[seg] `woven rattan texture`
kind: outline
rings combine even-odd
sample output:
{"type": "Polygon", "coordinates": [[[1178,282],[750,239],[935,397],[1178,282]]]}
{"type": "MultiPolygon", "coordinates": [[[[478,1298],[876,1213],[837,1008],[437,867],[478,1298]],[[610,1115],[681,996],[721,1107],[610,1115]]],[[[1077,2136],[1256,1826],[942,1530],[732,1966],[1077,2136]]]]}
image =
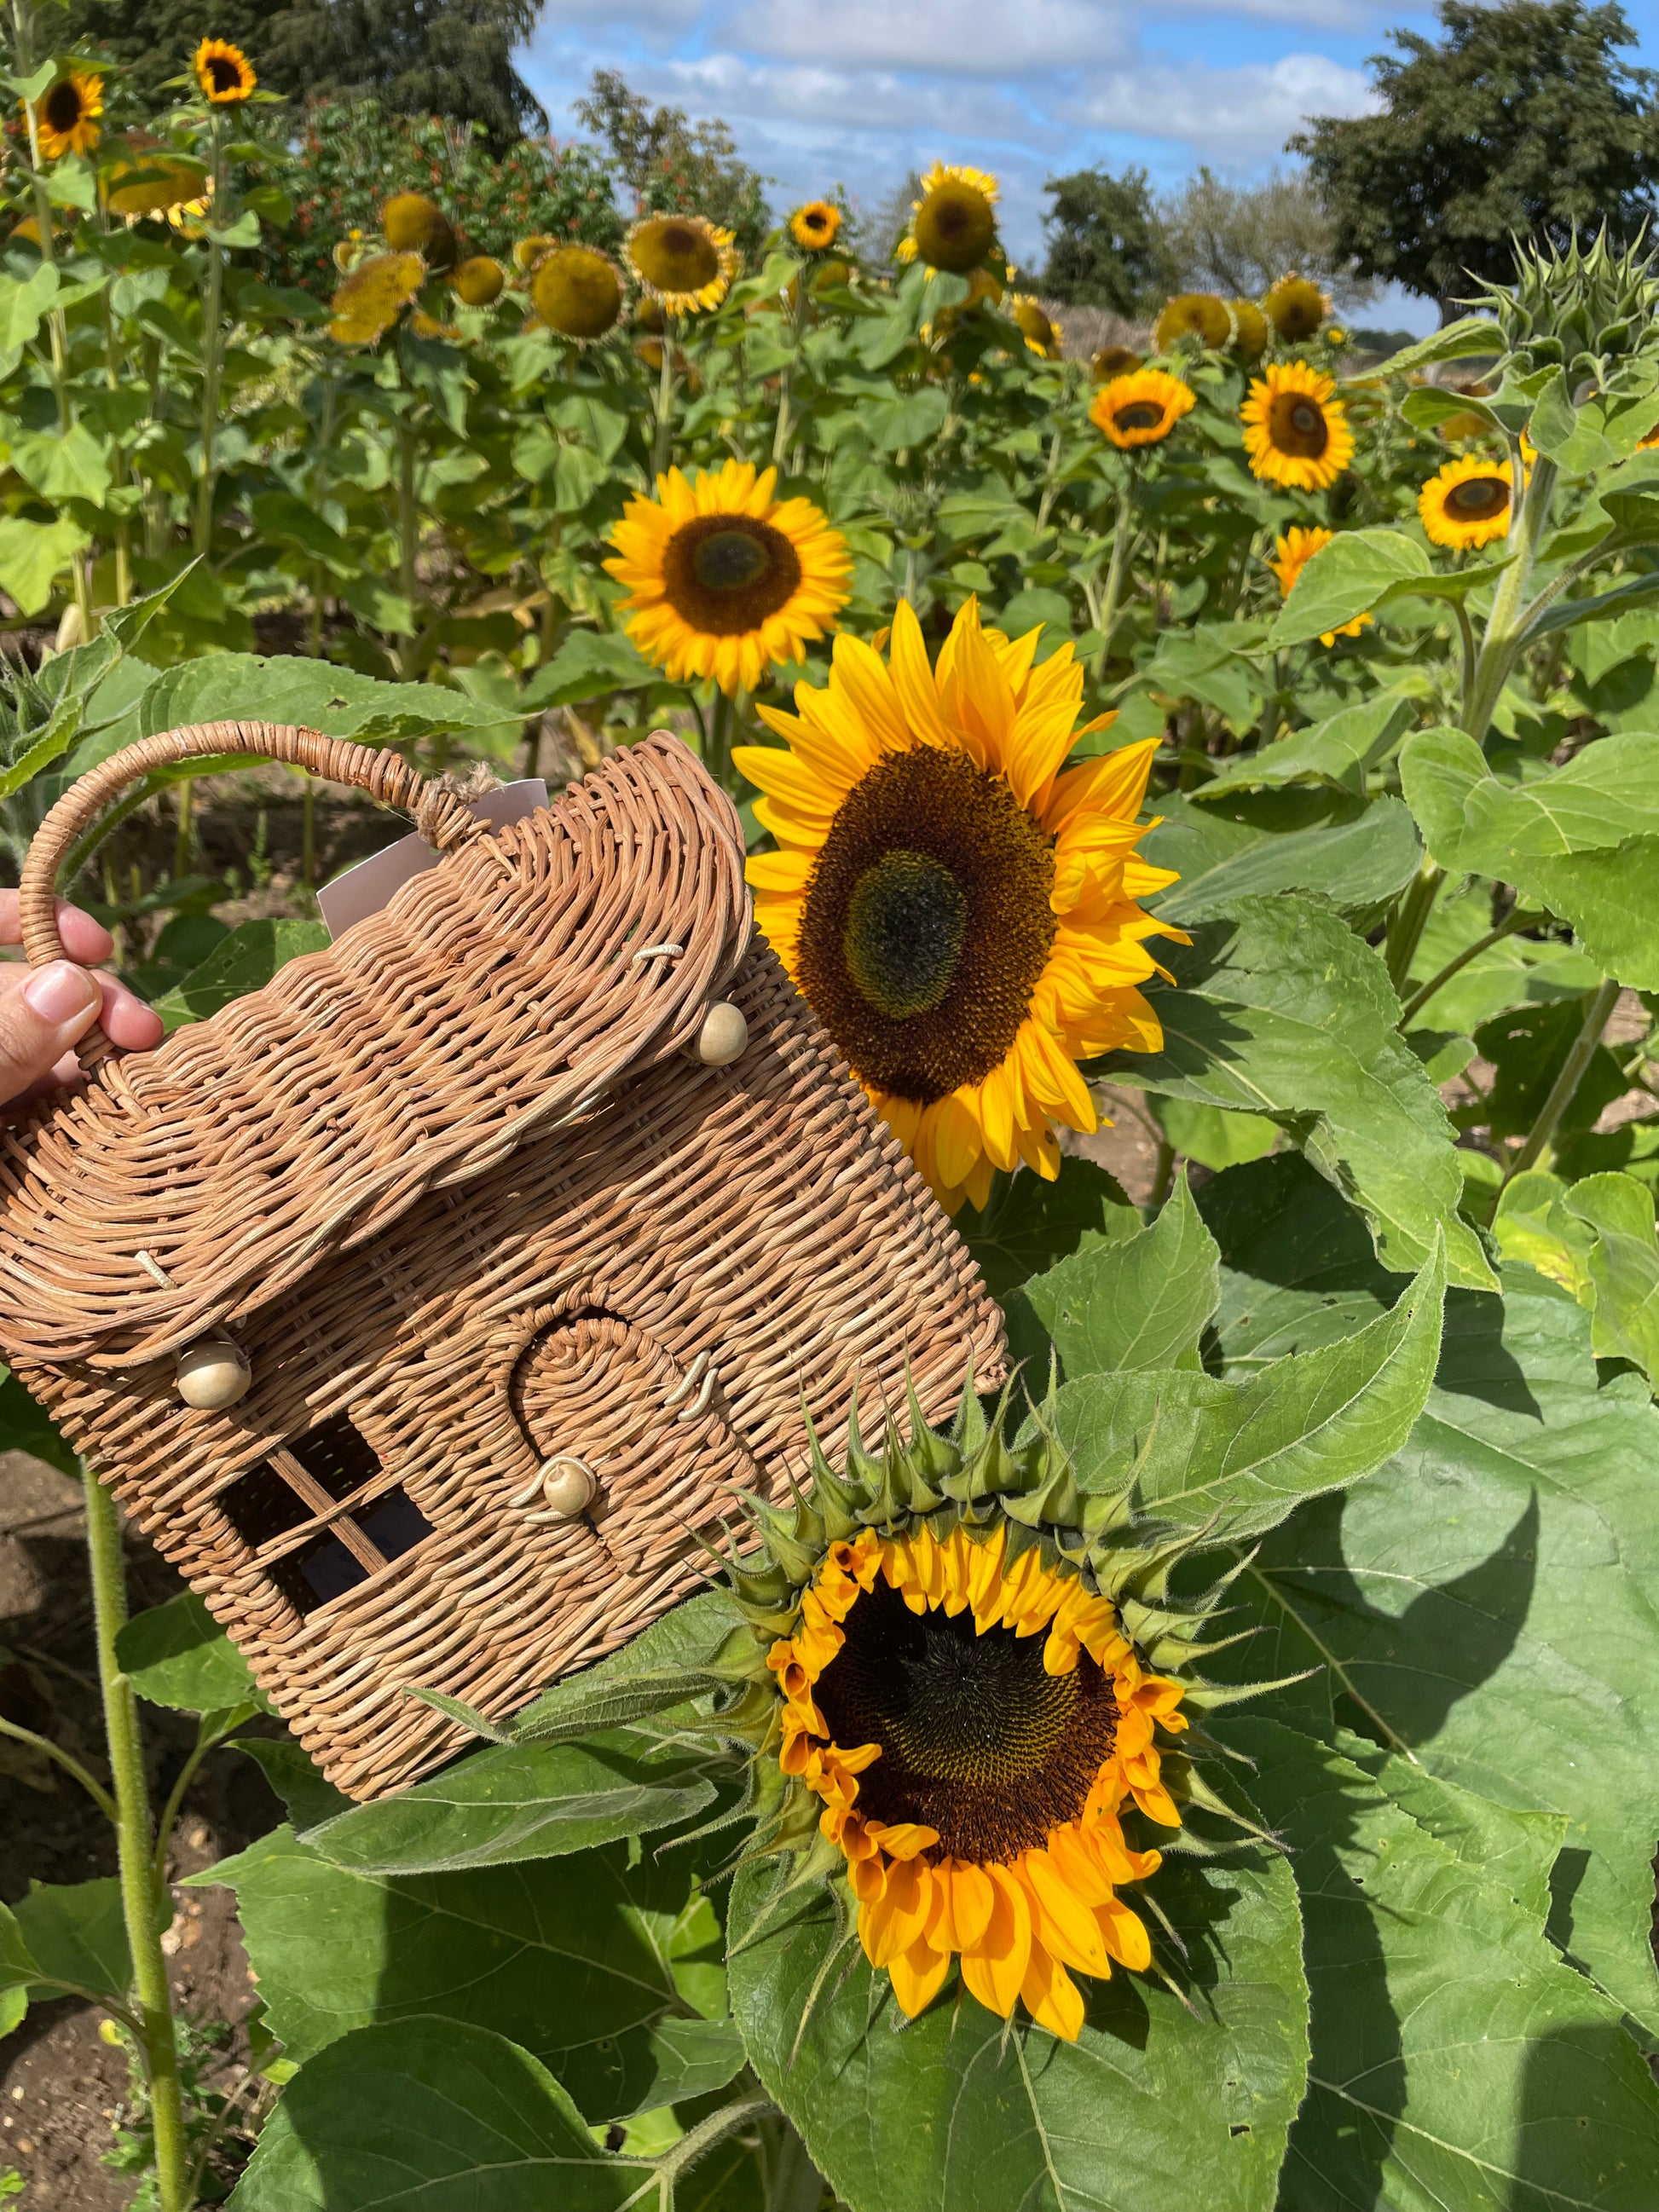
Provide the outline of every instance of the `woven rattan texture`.
{"type": "Polygon", "coordinates": [[[744,1486],[778,1498],[808,1465],[803,1403],[835,1448],[856,1385],[868,1421],[903,1405],[907,1367],[929,1418],[949,1416],[969,1367],[988,1385],[1002,1376],[1001,1322],[965,1251],[766,949],[757,946],[733,994],[751,1023],[750,1048],[733,1068],[714,1071],[681,1059],[636,1078],[583,1125],[537,1138],[487,1177],[421,1200],[384,1239],[331,1259],[242,1334],[257,1382],[230,1417],[180,1408],[162,1362],[133,1390],[94,1370],[23,1370],[71,1437],[117,1473],[118,1491],[232,1633],[302,1742],[339,1788],[362,1797],[397,1786],[461,1747],[462,1735],[400,1687],[435,1687],[505,1717],[551,1679],[619,1645],[708,1571],[693,1531],[714,1534],[744,1486]],[[357,1589],[301,1617],[240,1540],[215,1498],[282,1439],[343,1408],[435,1533],[357,1589]],[[534,1523],[520,1498],[542,1458],[573,1452],[594,1469],[602,1492],[591,1522],[534,1523]]]}
{"type": "MultiPolygon", "coordinates": [[[[750,928],[735,811],[681,744],[665,736],[617,754],[551,810],[466,843],[327,951],[291,963],[270,986],[138,1060],[106,1061],[83,1099],[48,1108],[0,1138],[0,1346],[7,1358],[77,1358],[122,1369],[188,1342],[211,1323],[240,1320],[302,1278],[325,1252],[377,1234],[426,1190],[475,1177],[634,1066],[684,1046],[741,957],[750,928]],[[635,961],[635,951],[672,940],[678,956],[635,961]],[[177,1286],[160,1287],[141,1251],[177,1286]]],[[[386,783],[386,755],[341,745],[332,750],[364,756],[386,783]]],[[[225,750],[228,726],[214,726],[201,749],[225,750]]]]}
{"type": "Polygon", "coordinates": [[[0,1351],[201,1593],[325,1773],[354,1796],[376,1796],[441,1763],[467,1739],[405,1688],[442,1690],[504,1718],[550,1680],[624,1642],[709,1571],[696,1536],[716,1534],[742,1489],[781,1498],[808,1465],[806,1418],[838,1449],[854,1395],[873,1423],[913,1385],[929,1419],[948,1416],[969,1372],[988,1387],[1003,1375],[1001,1321],[960,1243],[767,948],[750,945],[740,843],[729,804],[678,744],[662,738],[621,754],[548,811],[494,837],[466,837],[380,915],[146,1060],[106,1061],[82,1097],[34,1113],[9,1133],[0,1185],[0,1351]],[[174,1394],[171,1346],[227,1320],[253,1366],[251,1392],[226,1413],[191,1411],[174,1394]],[[714,1070],[687,1052],[710,998],[743,1007],[750,1043],[734,1066],[714,1070]],[[544,1462],[570,1458],[593,1474],[599,1492],[579,1520],[549,1514],[537,1480],[544,1462]],[[171,1291],[131,1262],[143,1249],[164,1269],[171,1291]]]}

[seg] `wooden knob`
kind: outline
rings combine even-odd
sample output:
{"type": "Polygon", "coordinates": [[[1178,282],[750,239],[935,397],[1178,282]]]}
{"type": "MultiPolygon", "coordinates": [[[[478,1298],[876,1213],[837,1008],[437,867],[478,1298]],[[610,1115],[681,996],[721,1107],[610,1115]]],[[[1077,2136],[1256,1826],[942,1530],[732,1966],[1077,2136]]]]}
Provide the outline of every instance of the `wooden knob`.
{"type": "Polygon", "coordinates": [[[711,1004],[704,1018],[697,1044],[698,1057],[704,1065],[724,1067],[735,1062],[744,1053],[748,1044],[748,1029],[744,1017],[738,1006],[729,1000],[711,1004]]]}
{"type": "Polygon", "coordinates": [[[549,1459],[543,1466],[541,1486],[543,1496],[550,1512],[571,1520],[580,1516],[592,1501],[597,1490],[596,1480],[584,1463],[573,1456],[561,1455],[549,1459]]]}
{"type": "Polygon", "coordinates": [[[240,1400],[251,1387],[252,1374],[251,1365],[240,1346],[223,1336],[205,1336],[178,1353],[174,1383],[179,1398],[187,1406],[200,1410],[223,1410],[240,1400]]]}

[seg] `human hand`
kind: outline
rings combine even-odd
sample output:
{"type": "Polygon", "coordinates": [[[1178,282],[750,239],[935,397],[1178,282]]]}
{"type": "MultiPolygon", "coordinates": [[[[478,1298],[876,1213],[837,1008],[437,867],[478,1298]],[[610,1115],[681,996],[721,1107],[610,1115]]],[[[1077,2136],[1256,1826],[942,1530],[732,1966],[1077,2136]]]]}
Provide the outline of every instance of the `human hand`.
{"type": "MultiPolygon", "coordinates": [[[[60,939],[69,957],[34,969],[21,962],[0,961],[0,1104],[77,1078],[80,1072],[72,1047],[97,1018],[112,1042],[127,1050],[153,1049],[164,1034],[160,1017],[113,978],[88,973],[89,966],[110,957],[113,943],[106,929],[66,901],[58,900],[55,910],[60,939]]],[[[0,948],[21,944],[17,892],[0,890],[0,948]]]]}

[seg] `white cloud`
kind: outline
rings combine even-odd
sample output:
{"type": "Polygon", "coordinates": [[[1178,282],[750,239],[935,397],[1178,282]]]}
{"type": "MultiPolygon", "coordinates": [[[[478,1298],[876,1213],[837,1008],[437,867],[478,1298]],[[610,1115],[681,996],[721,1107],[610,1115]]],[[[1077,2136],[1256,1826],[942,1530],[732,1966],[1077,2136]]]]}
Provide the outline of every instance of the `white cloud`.
{"type": "Polygon", "coordinates": [[[819,0],[750,0],[722,27],[721,36],[745,52],[789,60],[822,60],[830,53],[840,65],[914,71],[931,76],[988,75],[1004,80],[1048,76],[1060,70],[1128,58],[1135,42],[1121,8],[1099,5],[1097,0],[1025,0],[1014,10],[995,10],[969,0],[843,0],[833,15],[833,39],[826,39],[826,12],[819,0]]]}
{"type": "Polygon", "coordinates": [[[1305,118],[1313,114],[1356,115],[1374,110],[1377,95],[1364,74],[1316,54],[1295,54],[1270,64],[1248,64],[1229,68],[1146,64],[1106,74],[1055,108],[1059,119],[1094,131],[1182,143],[1197,160],[1249,166],[1273,161],[1305,118]]]}
{"type": "Polygon", "coordinates": [[[963,137],[1037,141],[1046,127],[1023,101],[1000,89],[932,82],[884,70],[854,70],[823,64],[779,65],[722,52],[692,60],[672,60],[657,69],[653,80],[671,97],[696,112],[840,125],[849,130],[890,131],[909,138],[963,137]]]}

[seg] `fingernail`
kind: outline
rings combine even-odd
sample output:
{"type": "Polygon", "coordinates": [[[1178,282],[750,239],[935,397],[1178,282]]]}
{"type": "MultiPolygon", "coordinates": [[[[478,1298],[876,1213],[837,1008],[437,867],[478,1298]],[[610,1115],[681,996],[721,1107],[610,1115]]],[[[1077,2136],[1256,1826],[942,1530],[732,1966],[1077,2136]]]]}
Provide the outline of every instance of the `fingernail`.
{"type": "Polygon", "coordinates": [[[33,1012],[43,1020],[54,1025],[64,1024],[99,1002],[99,987],[85,970],[70,962],[56,961],[36,971],[22,986],[21,996],[33,1012]]]}

